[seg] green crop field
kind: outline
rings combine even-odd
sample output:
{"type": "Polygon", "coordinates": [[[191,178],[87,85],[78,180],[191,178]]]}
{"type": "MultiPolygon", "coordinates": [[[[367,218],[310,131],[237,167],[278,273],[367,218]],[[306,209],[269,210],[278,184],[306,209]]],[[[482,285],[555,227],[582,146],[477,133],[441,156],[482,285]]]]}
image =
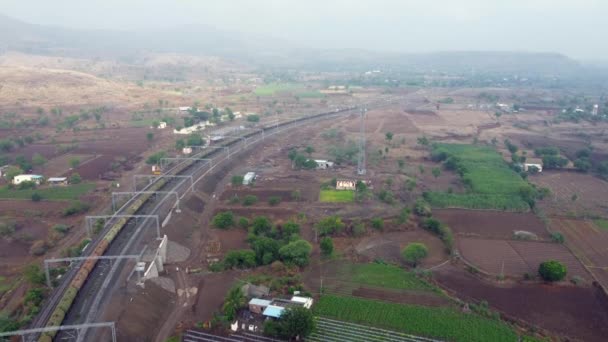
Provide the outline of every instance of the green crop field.
{"type": "Polygon", "coordinates": [[[342,190],[320,190],[320,196],[319,200],[322,202],[353,202],[355,197],[354,191],[342,190]]]}
{"type": "Polygon", "coordinates": [[[442,308],[405,305],[357,298],[328,295],[323,295],[313,308],[316,315],[346,321],[370,325],[402,332],[453,341],[517,341],[518,337],[512,329],[501,321],[488,319],[472,313],[463,313],[451,308],[442,308]]]}
{"type": "Polygon", "coordinates": [[[19,190],[15,189],[11,189],[7,186],[0,188],[0,199],[31,199],[32,193],[37,193],[41,195],[43,200],[77,200],[83,195],[89,192],[95,188],[95,184],[91,183],[81,183],[83,184],[78,184],[66,186],[48,187],[44,188],[19,190]]]}
{"type": "Polygon", "coordinates": [[[598,219],[594,220],[595,225],[599,228],[604,230],[608,230],[608,220],[602,219],[598,219]]]}
{"type": "Polygon", "coordinates": [[[291,91],[301,88],[302,87],[295,84],[283,83],[272,83],[262,86],[258,87],[254,90],[254,94],[258,96],[271,96],[275,94],[275,93],[291,91]]]}
{"type": "Polygon", "coordinates": [[[433,154],[444,153],[448,156],[457,158],[465,170],[462,175],[463,182],[469,186],[466,194],[435,192],[427,193],[426,198],[432,206],[441,208],[450,207],[458,207],[476,209],[494,209],[518,211],[525,211],[529,209],[529,205],[521,196],[519,192],[521,187],[529,185],[516,172],[512,170],[497,152],[490,147],[461,144],[437,144],[434,149],[433,154]]]}
{"type": "Polygon", "coordinates": [[[415,290],[428,291],[432,290],[431,286],[418,278],[412,273],[406,271],[398,266],[375,263],[368,263],[364,264],[346,264],[337,272],[339,276],[349,281],[360,284],[391,289],[415,290]]]}

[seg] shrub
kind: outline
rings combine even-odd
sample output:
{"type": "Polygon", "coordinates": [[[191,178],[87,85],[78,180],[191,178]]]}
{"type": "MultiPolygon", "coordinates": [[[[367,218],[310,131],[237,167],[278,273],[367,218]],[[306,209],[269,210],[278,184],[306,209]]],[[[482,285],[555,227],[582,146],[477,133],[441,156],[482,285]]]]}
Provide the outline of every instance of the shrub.
{"type": "Polygon", "coordinates": [[[253,195],[246,195],[243,199],[242,204],[246,206],[249,206],[254,204],[257,203],[258,199],[257,196],[253,195]]]}
{"type": "Polygon", "coordinates": [[[341,232],[345,225],[339,216],[329,216],[320,220],[315,226],[320,236],[330,235],[341,232]]]}
{"type": "Polygon", "coordinates": [[[69,231],[69,227],[67,225],[63,224],[55,224],[52,229],[57,232],[61,234],[65,234],[69,231]]]}
{"type": "Polygon", "coordinates": [[[86,212],[86,211],[90,209],[90,205],[79,201],[75,201],[77,202],[72,202],[72,204],[63,211],[63,215],[66,216],[70,216],[75,215],[86,212]]]}
{"type": "Polygon", "coordinates": [[[234,175],[231,179],[231,184],[234,186],[238,186],[243,184],[243,181],[244,177],[240,175],[234,175]]]}
{"type": "Polygon", "coordinates": [[[400,224],[404,224],[408,221],[411,211],[410,209],[406,207],[401,210],[397,219],[397,222],[400,224]]]}
{"type": "Polygon", "coordinates": [[[371,224],[374,229],[378,230],[382,230],[384,227],[384,220],[381,218],[374,218],[372,219],[371,220],[371,224]]]}
{"type": "Polygon", "coordinates": [[[48,246],[44,240],[36,240],[32,245],[30,248],[30,254],[35,256],[39,256],[45,254],[48,249],[48,246]]]}
{"type": "Polygon", "coordinates": [[[23,273],[24,273],[25,278],[30,284],[35,285],[39,285],[44,284],[45,280],[45,276],[41,269],[38,265],[33,264],[29,264],[31,265],[26,266],[23,273]]]}
{"type": "Polygon", "coordinates": [[[320,242],[320,246],[322,253],[324,256],[328,256],[332,254],[334,249],[333,240],[329,237],[323,237],[320,242]]]}
{"type": "Polygon", "coordinates": [[[426,217],[431,216],[432,211],[430,205],[425,201],[421,199],[419,199],[415,202],[414,207],[414,212],[416,215],[426,217]]]}
{"type": "Polygon", "coordinates": [[[13,222],[0,222],[0,237],[10,237],[16,230],[16,224],[13,222]]]}
{"type": "Polygon", "coordinates": [[[19,182],[18,188],[19,190],[34,189],[36,188],[36,183],[32,181],[24,181],[20,183],[19,182]]]}
{"type": "Polygon", "coordinates": [[[240,217],[238,223],[238,224],[241,228],[245,228],[249,227],[249,221],[248,219],[244,217],[240,217]]]}
{"type": "Polygon", "coordinates": [[[415,267],[419,264],[418,263],[428,255],[428,250],[426,246],[422,243],[410,243],[403,249],[401,254],[403,259],[410,264],[415,267]]]}
{"type": "Polygon", "coordinates": [[[82,179],[80,175],[78,173],[74,173],[70,176],[69,183],[72,184],[77,184],[81,183],[82,179]]]}
{"type": "Polygon", "coordinates": [[[566,276],[567,272],[566,266],[558,261],[553,260],[549,260],[544,262],[540,264],[538,271],[539,275],[546,281],[553,282],[562,280],[566,276]]]}
{"type": "Polygon", "coordinates": [[[366,228],[364,223],[362,222],[358,222],[353,225],[353,231],[352,231],[354,236],[357,237],[364,235],[366,232],[366,228]]]}
{"type": "Polygon", "coordinates": [[[269,205],[274,206],[278,205],[281,202],[281,198],[278,196],[271,196],[268,200],[269,205]]]}
{"type": "Polygon", "coordinates": [[[217,228],[221,229],[225,229],[229,228],[234,225],[234,216],[232,212],[228,211],[226,212],[222,212],[215,215],[212,220],[212,224],[217,228]]]}
{"type": "Polygon", "coordinates": [[[562,244],[566,241],[565,240],[564,235],[559,232],[553,232],[552,234],[551,232],[551,237],[554,242],[562,244]]]}
{"type": "Polygon", "coordinates": [[[223,262],[225,269],[240,268],[248,268],[255,267],[256,263],[255,252],[252,250],[234,250],[228,252],[225,257],[223,262]]]}
{"type": "Polygon", "coordinates": [[[42,200],[42,196],[37,192],[33,192],[31,196],[31,200],[34,202],[38,202],[42,200]]]}

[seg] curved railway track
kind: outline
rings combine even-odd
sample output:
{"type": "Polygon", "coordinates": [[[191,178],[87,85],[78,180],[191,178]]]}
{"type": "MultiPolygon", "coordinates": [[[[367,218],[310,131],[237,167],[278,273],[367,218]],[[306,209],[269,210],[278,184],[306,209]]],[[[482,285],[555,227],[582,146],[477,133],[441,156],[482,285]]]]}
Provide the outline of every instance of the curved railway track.
{"type": "MultiPolygon", "coordinates": [[[[211,165],[215,161],[187,160],[177,164],[150,183],[136,195],[132,197],[113,214],[116,215],[135,215],[154,214],[171,194],[167,194],[156,204],[158,197],[141,191],[175,191],[188,184],[186,178],[170,178],[174,176],[195,175],[205,167],[210,168],[202,174],[204,175],[213,170],[217,165],[270,135],[308,123],[341,115],[350,114],[359,107],[354,106],[329,112],[321,113],[274,124],[226,141],[220,146],[230,148],[199,152],[194,158],[219,159],[224,154],[228,155],[211,165]]],[[[99,303],[106,296],[104,292],[114,286],[108,286],[112,279],[106,275],[108,262],[89,259],[74,264],[62,277],[60,282],[45,302],[41,310],[29,326],[33,328],[60,326],[64,321],[73,322],[82,320],[81,311],[87,311],[85,322],[92,311],[97,312],[99,303]]],[[[83,253],[83,256],[122,255],[143,234],[138,234],[144,224],[139,224],[133,219],[113,216],[108,220],[100,233],[96,235],[83,253]]],[[[36,336],[28,341],[52,341],[56,332],[36,336]]],[[[366,105],[367,108],[378,107],[391,103],[387,100],[380,103],[366,105]]],[[[194,188],[194,182],[184,192],[181,197],[194,188]]],[[[124,267],[124,261],[117,261],[117,266],[124,267]]]]}

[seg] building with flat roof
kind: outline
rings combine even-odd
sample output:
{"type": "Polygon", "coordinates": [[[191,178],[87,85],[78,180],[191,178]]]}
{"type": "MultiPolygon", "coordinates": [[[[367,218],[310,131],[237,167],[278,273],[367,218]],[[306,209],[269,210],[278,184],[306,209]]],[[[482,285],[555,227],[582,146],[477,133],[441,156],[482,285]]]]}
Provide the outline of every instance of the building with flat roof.
{"type": "Polygon", "coordinates": [[[18,175],[13,178],[13,184],[17,185],[23,182],[27,182],[27,181],[36,183],[37,185],[41,184],[41,183],[44,178],[44,177],[40,175],[28,174],[21,174],[23,175],[18,175]]]}
{"type": "Polygon", "coordinates": [[[50,177],[49,179],[48,177],[47,183],[53,186],[64,186],[68,184],[68,180],[67,177],[50,177]]]}

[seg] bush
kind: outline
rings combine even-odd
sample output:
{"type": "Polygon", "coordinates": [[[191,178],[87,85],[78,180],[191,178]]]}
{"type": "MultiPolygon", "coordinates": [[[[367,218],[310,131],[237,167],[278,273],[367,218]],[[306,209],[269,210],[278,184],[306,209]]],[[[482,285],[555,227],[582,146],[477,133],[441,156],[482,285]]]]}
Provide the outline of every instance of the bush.
{"type": "Polygon", "coordinates": [[[333,241],[330,237],[325,237],[321,239],[320,243],[320,247],[323,255],[326,256],[330,256],[333,252],[334,248],[333,241]]]}
{"type": "Polygon", "coordinates": [[[426,246],[422,243],[409,243],[402,251],[402,258],[413,266],[416,267],[421,260],[428,256],[428,250],[426,246]]]}
{"type": "Polygon", "coordinates": [[[70,176],[69,183],[72,184],[77,184],[81,183],[82,179],[80,175],[78,173],[74,173],[70,176]]]}
{"type": "Polygon", "coordinates": [[[381,218],[374,218],[371,220],[371,224],[374,229],[378,230],[382,230],[384,227],[384,220],[381,218]]]}
{"type": "Polygon", "coordinates": [[[19,183],[18,188],[20,190],[35,189],[37,184],[35,182],[31,181],[21,181],[23,182],[19,183]]]}
{"type": "Polygon", "coordinates": [[[364,223],[362,222],[357,222],[353,225],[353,229],[352,232],[355,237],[358,237],[364,235],[366,232],[366,227],[364,223]]]}
{"type": "Polygon", "coordinates": [[[75,201],[77,202],[72,202],[72,204],[63,211],[63,215],[66,216],[70,216],[75,215],[86,212],[86,211],[90,209],[90,205],[79,201],[75,201]]]}
{"type": "Polygon", "coordinates": [[[245,229],[249,227],[249,223],[250,224],[248,219],[244,217],[240,217],[238,223],[238,224],[240,227],[245,229]]]}
{"type": "Polygon", "coordinates": [[[31,196],[31,200],[34,202],[40,202],[42,200],[42,196],[37,192],[33,192],[31,196]]]}
{"type": "Polygon", "coordinates": [[[552,234],[551,232],[551,237],[554,242],[562,244],[565,242],[565,237],[559,232],[553,232],[552,234]]]}
{"type": "Polygon", "coordinates": [[[246,206],[249,206],[254,204],[257,203],[258,199],[257,196],[253,195],[246,195],[243,199],[242,204],[246,206]]]}
{"type": "Polygon", "coordinates": [[[13,235],[16,230],[16,224],[13,222],[0,222],[0,237],[9,237],[13,235]]]}
{"type": "Polygon", "coordinates": [[[554,260],[550,260],[544,262],[540,264],[538,271],[539,275],[546,281],[552,282],[559,281],[565,278],[566,274],[567,274],[567,270],[566,266],[559,262],[554,260]]]}
{"type": "Polygon", "coordinates": [[[58,225],[54,225],[52,229],[57,232],[61,234],[65,234],[69,231],[69,227],[67,225],[61,224],[56,224],[58,225]]]}
{"type": "Polygon", "coordinates": [[[330,235],[341,232],[345,225],[339,216],[338,216],[329,216],[320,220],[315,226],[320,236],[330,235]]]}
{"type": "Polygon", "coordinates": [[[421,199],[419,199],[415,202],[414,207],[414,213],[419,216],[426,217],[431,216],[432,213],[430,205],[425,201],[421,199]]]}
{"type": "Polygon", "coordinates": [[[23,273],[24,273],[25,278],[30,284],[35,285],[40,285],[44,284],[45,280],[45,276],[41,269],[38,265],[32,264],[27,266],[26,266],[23,273]]]}
{"type": "Polygon", "coordinates": [[[306,240],[299,239],[288,244],[284,246],[279,249],[279,254],[284,263],[296,265],[302,267],[307,265],[309,261],[309,257],[312,250],[312,246],[306,240]]]}
{"type": "Polygon", "coordinates": [[[252,114],[247,116],[247,121],[251,122],[256,123],[260,121],[260,117],[259,116],[255,114],[252,114]]]}
{"type": "Polygon", "coordinates": [[[35,256],[39,256],[45,254],[48,249],[48,246],[44,240],[36,240],[32,245],[30,248],[30,254],[35,256]]]}
{"type": "Polygon", "coordinates": [[[281,202],[281,198],[278,196],[271,196],[268,200],[269,205],[274,206],[278,205],[281,202]]]}
{"type": "Polygon", "coordinates": [[[255,252],[252,250],[234,250],[228,252],[225,257],[223,262],[225,269],[240,268],[248,268],[255,267],[256,263],[255,252]]]}
{"type": "Polygon", "coordinates": [[[234,186],[238,186],[243,185],[243,181],[244,177],[240,175],[234,175],[231,179],[231,184],[234,186]]]}
{"type": "Polygon", "coordinates": [[[232,212],[228,211],[226,212],[222,212],[215,215],[212,220],[212,224],[217,228],[221,229],[225,229],[229,228],[234,225],[234,216],[232,212]]]}

